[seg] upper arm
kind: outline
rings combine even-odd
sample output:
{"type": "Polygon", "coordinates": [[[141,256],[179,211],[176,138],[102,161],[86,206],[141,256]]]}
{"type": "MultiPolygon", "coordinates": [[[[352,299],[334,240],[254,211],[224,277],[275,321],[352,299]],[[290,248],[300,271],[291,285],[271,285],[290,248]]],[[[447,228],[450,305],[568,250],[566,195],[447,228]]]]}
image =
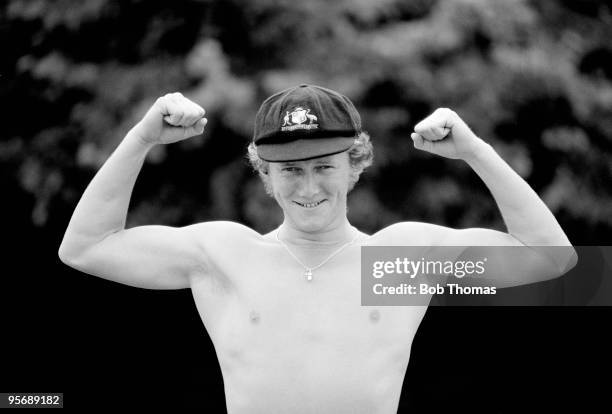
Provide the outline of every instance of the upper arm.
{"type": "Polygon", "coordinates": [[[550,253],[554,256],[556,247],[538,246],[527,246],[510,234],[494,230],[481,228],[456,229],[446,228],[438,243],[439,248],[444,249],[444,246],[451,246],[460,247],[456,252],[455,261],[475,262],[479,261],[483,262],[484,273],[464,279],[452,279],[462,285],[477,285],[494,286],[499,288],[519,286],[551,279],[559,276],[564,273],[557,265],[550,253]]]}
{"type": "Polygon", "coordinates": [[[180,228],[156,225],[139,226],[113,233],[102,240],[88,247],[76,257],[65,261],[68,265],[87,273],[131,286],[152,289],[180,289],[189,287],[189,276],[194,272],[202,272],[206,270],[207,259],[194,231],[203,223],[180,228]]]}
{"type": "Polygon", "coordinates": [[[426,254],[426,260],[434,260],[458,262],[474,262],[483,261],[485,270],[481,277],[471,277],[453,278],[453,282],[466,285],[494,286],[500,288],[517,286],[547,280],[561,275],[575,264],[574,255],[567,264],[569,249],[573,251],[572,247],[525,246],[522,242],[510,234],[494,230],[481,228],[455,229],[428,223],[412,222],[403,222],[387,227],[389,236],[385,238],[391,245],[420,246],[430,246],[426,254]],[[557,265],[566,259],[566,267],[557,265]]]}

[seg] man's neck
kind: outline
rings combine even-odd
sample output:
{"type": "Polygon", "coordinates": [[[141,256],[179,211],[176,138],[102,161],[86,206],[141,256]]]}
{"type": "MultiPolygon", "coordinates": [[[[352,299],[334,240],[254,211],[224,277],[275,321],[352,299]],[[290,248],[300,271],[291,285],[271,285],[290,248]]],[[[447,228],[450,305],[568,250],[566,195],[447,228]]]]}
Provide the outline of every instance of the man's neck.
{"type": "Polygon", "coordinates": [[[358,234],[358,230],[352,226],[346,218],[339,223],[317,232],[307,232],[303,231],[290,224],[286,219],[278,229],[278,236],[281,240],[295,245],[310,246],[314,247],[318,246],[322,247],[344,243],[350,241],[358,234]]]}

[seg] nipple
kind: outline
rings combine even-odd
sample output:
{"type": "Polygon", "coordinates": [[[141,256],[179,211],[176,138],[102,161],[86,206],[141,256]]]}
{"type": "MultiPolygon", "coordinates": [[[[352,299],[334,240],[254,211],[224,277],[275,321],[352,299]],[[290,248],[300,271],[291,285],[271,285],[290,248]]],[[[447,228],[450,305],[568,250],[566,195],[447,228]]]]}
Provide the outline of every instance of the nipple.
{"type": "Polygon", "coordinates": [[[371,311],[370,312],[369,317],[371,321],[375,323],[379,321],[380,317],[380,312],[376,309],[371,311]]]}
{"type": "Polygon", "coordinates": [[[260,319],[260,317],[259,313],[253,310],[252,310],[249,315],[249,318],[252,323],[258,323],[260,319]]]}

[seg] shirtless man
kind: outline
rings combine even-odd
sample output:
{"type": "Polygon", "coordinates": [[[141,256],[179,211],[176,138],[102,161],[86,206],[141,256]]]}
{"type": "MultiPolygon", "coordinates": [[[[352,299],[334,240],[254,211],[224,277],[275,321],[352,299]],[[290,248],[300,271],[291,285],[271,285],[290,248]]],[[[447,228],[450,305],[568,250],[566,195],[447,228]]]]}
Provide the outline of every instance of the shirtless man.
{"type": "Polygon", "coordinates": [[[483,141],[475,135],[453,110],[439,109],[416,125],[412,138],[416,149],[467,162],[487,185],[503,215],[509,233],[477,228],[459,230],[420,222],[400,222],[367,236],[347,220],[347,194],[371,159],[371,144],[352,102],[334,91],[310,85],[301,85],[273,95],[263,103],[256,117],[254,139],[248,150],[251,161],[258,170],[266,188],[283,210],[284,220],[279,227],[264,236],[236,222],[203,222],[180,228],[153,225],[124,228],[131,192],[148,151],[155,145],[170,144],[202,133],[206,123],[203,109],[177,92],[158,99],[139,123],[127,135],[88,186],[76,208],[59,249],[61,261],[81,271],[132,286],[153,289],[191,289],[201,318],[215,346],[223,376],[228,413],[345,413],[390,414],[396,412],[413,339],[427,306],[367,307],[360,304],[360,246],[569,246],[565,253],[553,255],[525,248],[519,260],[509,255],[488,258],[498,270],[492,285],[504,288],[560,276],[576,263],[575,251],[555,219],[533,190],[483,141]],[[503,272],[520,267],[521,280],[503,272]]]}

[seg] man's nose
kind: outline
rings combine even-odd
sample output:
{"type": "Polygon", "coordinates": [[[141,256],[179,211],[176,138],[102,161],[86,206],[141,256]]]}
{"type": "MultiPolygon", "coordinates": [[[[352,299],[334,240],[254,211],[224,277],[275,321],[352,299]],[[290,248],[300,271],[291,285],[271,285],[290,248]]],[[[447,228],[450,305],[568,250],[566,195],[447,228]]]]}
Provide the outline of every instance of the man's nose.
{"type": "Polygon", "coordinates": [[[318,193],[319,187],[317,178],[315,174],[311,172],[306,172],[302,178],[302,182],[300,188],[300,196],[305,199],[309,200],[318,193]]]}

